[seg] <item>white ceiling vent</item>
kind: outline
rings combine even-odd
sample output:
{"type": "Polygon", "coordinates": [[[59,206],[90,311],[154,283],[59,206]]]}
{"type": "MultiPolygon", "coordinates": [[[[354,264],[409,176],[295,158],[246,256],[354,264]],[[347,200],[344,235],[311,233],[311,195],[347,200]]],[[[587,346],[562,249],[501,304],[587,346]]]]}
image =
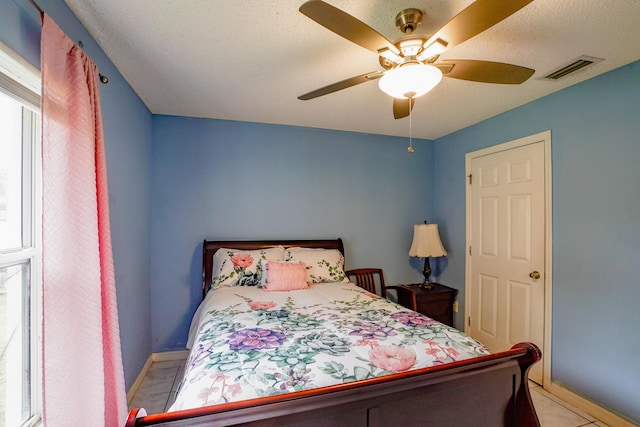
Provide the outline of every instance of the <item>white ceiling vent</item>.
{"type": "Polygon", "coordinates": [[[575,59],[569,63],[557,69],[542,77],[542,79],[549,80],[558,80],[563,78],[585,68],[590,66],[603,60],[603,58],[599,58],[587,56],[583,55],[575,59]]]}

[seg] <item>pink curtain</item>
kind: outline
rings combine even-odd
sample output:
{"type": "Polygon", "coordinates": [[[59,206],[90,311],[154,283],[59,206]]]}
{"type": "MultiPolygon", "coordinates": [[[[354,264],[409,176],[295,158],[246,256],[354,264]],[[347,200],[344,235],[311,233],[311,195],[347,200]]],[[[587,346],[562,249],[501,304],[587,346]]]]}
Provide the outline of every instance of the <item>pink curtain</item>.
{"type": "Polygon", "coordinates": [[[44,373],[43,402],[44,421],[47,427],[84,425],[91,426],[122,426],[127,416],[126,397],[120,343],[110,231],[106,165],[100,107],[97,66],[59,28],[45,13],[43,20],[41,47],[42,88],[43,156],[43,366],[44,373]]]}

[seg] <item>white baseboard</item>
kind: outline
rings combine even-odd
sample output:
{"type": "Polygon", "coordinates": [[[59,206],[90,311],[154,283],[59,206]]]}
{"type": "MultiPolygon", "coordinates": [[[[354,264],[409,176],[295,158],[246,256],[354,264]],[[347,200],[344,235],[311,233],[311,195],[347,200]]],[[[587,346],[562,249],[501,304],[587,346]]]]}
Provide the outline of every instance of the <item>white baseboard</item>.
{"type": "Polygon", "coordinates": [[[570,405],[590,415],[612,427],[637,427],[637,425],[606,409],[571,391],[556,383],[552,382],[547,391],[561,399],[570,405]]]}
{"type": "Polygon", "coordinates": [[[189,350],[178,350],[176,351],[170,351],[166,352],[154,353],[151,356],[153,362],[171,361],[176,360],[186,360],[189,354],[189,350]]]}
{"type": "Polygon", "coordinates": [[[142,382],[153,362],[152,357],[153,359],[153,354],[149,356],[149,357],[143,366],[139,374],[134,382],[131,386],[127,393],[127,404],[129,407],[134,396],[140,387],[142,382]]]}
{"type": "Polygon", "coordinates": [[[144,378],[147,374],[153,362],[158,362],[178,360],[183,360],[187,358],[190,350],[179,350],[177,351],[172,351],[156,353],[152,353],[147,360],[133,384],[131,386],[127,393],[127,403],[129,406],[134,396],[140,387],[144,378]]]}

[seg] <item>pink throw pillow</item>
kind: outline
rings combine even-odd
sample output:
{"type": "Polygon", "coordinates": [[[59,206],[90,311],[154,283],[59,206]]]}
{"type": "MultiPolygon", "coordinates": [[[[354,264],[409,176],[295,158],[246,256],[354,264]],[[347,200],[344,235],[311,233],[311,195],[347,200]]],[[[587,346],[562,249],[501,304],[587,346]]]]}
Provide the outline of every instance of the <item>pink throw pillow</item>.
{"type": "Polygon", "coordinates": [[[305,289],[309,287],[308,283],[306,281],[306,266],[303,262],[296,263],[292,263],[269,261],[266,263],[267,273],[266,286],[262,287],[266,291],[287,291],[292,290],[305,289]]]}

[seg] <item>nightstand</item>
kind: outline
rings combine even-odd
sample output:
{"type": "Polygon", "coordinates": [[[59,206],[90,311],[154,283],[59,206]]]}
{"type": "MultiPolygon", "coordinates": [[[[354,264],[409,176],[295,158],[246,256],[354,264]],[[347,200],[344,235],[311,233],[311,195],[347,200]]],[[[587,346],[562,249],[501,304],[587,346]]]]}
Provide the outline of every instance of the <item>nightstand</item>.
{"type": "Polygon", "coordinates": [[[423,314],[449,326],[453,326],[453,303],[457,294],[458,290],[436,283],[432,283],[432,289],[427,289],[423,288],[419,285],[409,285],[405,284],[391,287],[397,291],[398,297],[398,303],[406,307],[423,314]]]}

